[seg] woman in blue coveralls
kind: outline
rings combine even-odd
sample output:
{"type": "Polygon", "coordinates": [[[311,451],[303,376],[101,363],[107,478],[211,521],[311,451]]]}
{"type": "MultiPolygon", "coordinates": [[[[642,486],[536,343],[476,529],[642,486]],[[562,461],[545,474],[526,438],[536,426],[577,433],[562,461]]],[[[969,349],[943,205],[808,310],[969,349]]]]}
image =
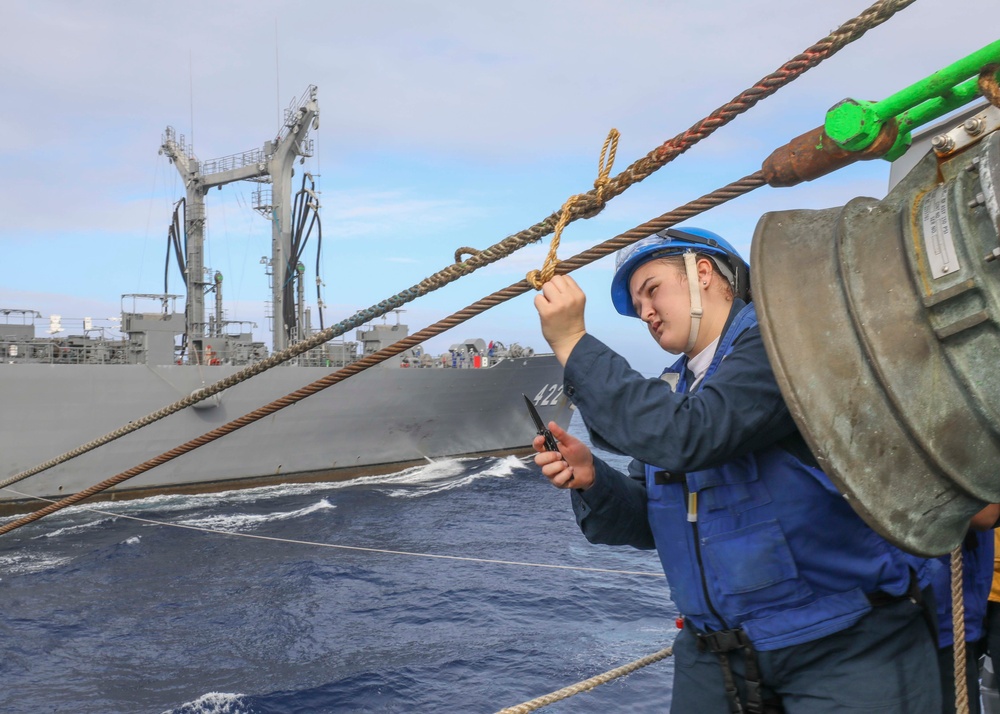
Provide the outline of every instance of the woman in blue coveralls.
{"type": "Polygon", "coordinates": [[[857,516],[819,468],[795,426],[772,374],[749,296],[749,267],[722,237],[700,228],[666,229],[618,253],[611,298],[619,314],[642,319],[658,346],[681,357],[656,380],[632,371],[625,359],[585,331],[585,294],[569,276],[555,276],[534,299],[545,338],[564,367],[565,394],[577,405],[596,447],[634,457],[626,475],[616,471],[553,422],[549,426],[559,443],[559,452],[545,452],[542,437],[535,439],[536,462],[555,487],[569,489],[578,524],[590,542],[658,550],[674,602],[685,621],[674,643],[675,670],[671,711],[679,713],[782,712],[940,712],[941,698],[935,647],[923,608],[914,559],[885,541],[857,516]]]}

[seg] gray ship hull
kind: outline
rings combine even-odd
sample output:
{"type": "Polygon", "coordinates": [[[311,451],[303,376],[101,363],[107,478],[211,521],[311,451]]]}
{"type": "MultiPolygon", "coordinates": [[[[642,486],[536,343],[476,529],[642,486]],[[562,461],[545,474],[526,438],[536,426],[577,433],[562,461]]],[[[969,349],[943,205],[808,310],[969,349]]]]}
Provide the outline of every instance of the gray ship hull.
{"type": "MultiPolygon", "coordinates": [[[[533,398],[543,418],[567,425],[571,410],[562,392],[562,368],[552,355],[501,359],[483,369],[438,369],[378,367],[367,370],[246,427],[131,479],[104,493],[103,498],[121,498],[159,493],[221,490],[273,482],[326,478],[337,479],[378,472],[441,457],[527,450],[535,433],[521,394],[533,398]]],[[[0,366],[0,479],[5,479],[123,426],[236,371],[236,367],[17,364],[0,366]]],[[[0,491],[0,512],[22,511],[39,507],[30,497],[57,498],[68,496],[169,450],[330,373],[329,368],[288,366],[268,371],[221,394],[217,406],[185,410],[0,491]]]]}

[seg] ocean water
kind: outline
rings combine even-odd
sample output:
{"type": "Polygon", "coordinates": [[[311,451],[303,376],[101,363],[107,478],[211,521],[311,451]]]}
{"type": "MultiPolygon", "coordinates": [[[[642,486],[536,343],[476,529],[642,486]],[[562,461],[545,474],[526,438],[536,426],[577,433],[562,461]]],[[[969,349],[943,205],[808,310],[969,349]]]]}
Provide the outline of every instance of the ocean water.
{"type": "MultiPolygon", "coordinates": [[[[550,487],[532,462],[510,457],[444,460],[402,472],[343,483],[285,486],[207,495],[160,497],[122,503],[70,508],[0,537],[0,682],[0,712],[271,714],[299,712],[493,712],[556,690],[660,650],[674,640],[676,616],[655,553],[587,544],[576,526],[566,493],[550,487]]],[[[662,712],[668,710],[673,663],[670,658],[546,708],[542,712],[662,712]]],[[[576,417],[570,431],[583,434],[576,417]]]]}

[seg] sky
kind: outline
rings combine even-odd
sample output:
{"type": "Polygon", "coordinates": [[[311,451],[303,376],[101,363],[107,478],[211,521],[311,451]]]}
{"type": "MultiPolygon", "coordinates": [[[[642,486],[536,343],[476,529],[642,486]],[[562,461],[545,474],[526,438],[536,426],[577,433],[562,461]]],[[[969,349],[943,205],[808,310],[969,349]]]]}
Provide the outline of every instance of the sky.
{"type": "MultiPolygon", "coordinates": [[[[510,0],[500,3],[447,0],[142,2],[101,0],[5,0],[0,33],[0,182],[0,251],[4,266],[0,306],[60,315],[65,326],[88,316],[102,326],[121,311],[121,294],[163,292],[168,229],[174,204],[185,194],[179,174],[158,150],[167,125],[183,135],[201,161],[259,148],[279,130],[284,111],[315,84],[321,113],[312,156],[295,169],[314,175],[320,194],[324,237],[320,265],[326,326],[380,302],[449,265],[458,246],[487,247],[549,216],[570,196],[592,188],[602,143],[612,126],[621,133],[613,175],[701,119],[871,4],[870,0],[714,0],[510,0]]],[[[773,149],[822,123],[826,111],[843,98],[881,99],[999,38],[1000,3],[977,0],[918,0],[610,203],[600,215],[568,226],[558,253],[563,259],[756,170],[773,149]]],[[[270,253],[270,224],[250,208],[254,184],[242,182],[209,192],[206,265],[225,275],[226,318],[256,323],[256,336],[270,345],[270,325],[263,315],[270,290],[260,257],[270,253]]],[[[879,160],[856,165],[796,188],[760,189],[688,222],[721,233],[748,258],[755,224],[765,211],[839,206],[856,196],[884,196],[889,164],[879,160]]],[[[656,374],[671,358],[659,351],[640,322],[616,315],[608,298],[613,259],[605,258],[573,274],[588,294],[587,328],[645,373],[656,374]]],[[[408,304],[398,318],[415,331],[541,268],[549,239],[408,304]]],[[[431,353],[474,336],[546,350],[529,293],[430,341],[431,353]]],[[[315,277],[315,237],[306,250],[309,286],[315,277]]],[[[180,274],[172,267],[168,289],[181,292],[180,274]]]]}

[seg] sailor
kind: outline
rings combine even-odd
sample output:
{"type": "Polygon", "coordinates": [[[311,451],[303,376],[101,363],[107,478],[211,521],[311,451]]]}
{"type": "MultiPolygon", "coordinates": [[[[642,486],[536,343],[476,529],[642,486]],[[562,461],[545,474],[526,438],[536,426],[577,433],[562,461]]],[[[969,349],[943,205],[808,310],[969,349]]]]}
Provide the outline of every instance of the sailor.
{"type": "MultiPolygon", "coordinates": [[[[590,542],[658,550],[675,605],[685,619],[672,648],[675,659],[671,711],[679,713],[781,712],[814,714],[855,710],[939,714],[942,703],[935,650],[920,591],[930,583],[914,570],[923,562],[900,551],[868,527],[855,513],[819,467],[792,420],[768,362],[749,293],[749,267],[728,242],[710,230],[669,228],[619,252],[610,295],[619,314],[640,318],[661,349],[682,356],[658,378],[647,378],[629,367],[627,361],[585,330],[585,294],[570,276],[555,276],[535,298],[543,334],[564,367],[564,391],[578,408],[596,448],[633,457],[627,474],[619,473],[555,423],[548,424],[559,443],[559,452],[545,452],[542,437],[535,438],[536,462],[554,486],[569,490],[577,522],[590,542]]],[[[823,306],[816,306],[816,319],[825,319],[823,306]]]]}

